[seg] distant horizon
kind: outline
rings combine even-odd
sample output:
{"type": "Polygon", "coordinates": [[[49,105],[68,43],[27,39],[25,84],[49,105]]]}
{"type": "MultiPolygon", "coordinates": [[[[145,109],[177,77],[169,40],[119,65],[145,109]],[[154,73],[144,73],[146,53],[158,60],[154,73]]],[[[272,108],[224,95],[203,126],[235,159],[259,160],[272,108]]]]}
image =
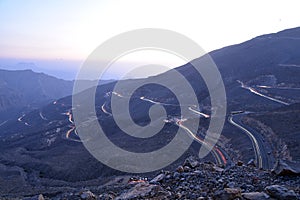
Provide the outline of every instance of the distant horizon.
{"type": "Polygon", "coordinates": [[[9,70],[31,70],[38,73],[44,73],[48,75],[55,76],[56,78],[60,78],[66,80],[74,80],[76,77],[77,72],[82,62],[78,60],[76,61],[71,60],[67,61],[62,61],[64,60],[59,61],[55,59],[51,60],[52,59],[33,59],[27,58],[29,59],[7,58],[0,58],[0,69],[9,70]],[[55,69],[52,68],[53,65],[57,65],[55,69]],[[76,68],[73,66],[77,66],[76,68]]]}
{"type": "MultiPolygon", "coordinates": [[[[84,60],[76,59],[71,60],[61,59],[54,59],[32,58],[8,58],[0,57],[0,69],[7,70],[31,70],[38,73],[44,73],[48,75],[53,76],[60,79],[69,80],[75,80],[78,72],[84,60]]],[[[120,78],[118,72],[113,72],[104,75],[104,80],[119,80],[120,78]]],[[[238,44],[232,44],[227,46],[226,46],[215,49],[207,53],[221,49],[230,46],[238,44]]],[[[300,28],[298,27],[290,28],[277,31],[279,32],[291,29],[300,28]]],[[[249,38],[241,43],[248,41],[252,39],[261,35],[258,35],[252,38],[249,38]]],[[[178,67],[186,63],[181,62],[180,65],[174,65],[171,67],[178,67]]],[[[128,67],[128,66],[135,63],[134,62],[130,63],[123,64],[128,67]]],[[[271,33],[264,33],[263,35],[273,34],[271,33]]]]}

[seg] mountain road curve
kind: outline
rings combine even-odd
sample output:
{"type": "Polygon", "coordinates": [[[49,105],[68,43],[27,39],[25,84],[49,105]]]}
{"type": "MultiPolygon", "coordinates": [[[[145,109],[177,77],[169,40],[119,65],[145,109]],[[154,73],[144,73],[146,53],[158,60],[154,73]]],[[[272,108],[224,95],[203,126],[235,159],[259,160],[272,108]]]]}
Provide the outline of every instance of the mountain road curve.
{"type": "Polygon", "coordinates": [[[240,113],[238,114],[234,114],[230,115],[228,119],[229,123],[230,123],[244,132],[250,139],[252,143],[255,154],[255,158],[257,166],[260,168],[268,169],[272,168],[274,163],[274,159],[272,155],[267,153],[272,151],[270,145],[265,142],[265,140],[261,134],[252,128],[242,123],[241,118],[242,120],[242,116],[247,115],[247,113],[240,113]]]}
{"type": "MultiPolygon", "coordinates": [[[[226,151],[218,147],[208,143],[192,132],[188,127],[184,126],[181,120],[176,120],[176,125],[183,129],[196,141],[201,144],[212,148],[212,154],[215,159],[217,164],[224,166],[228,166],[232,164],[231,160],[226,151]]],[[[201,117],[209,118],[210,116],[197,110],[193,109],[191,105],[188,106],[186,105],[183,106],[190,110],[193,114],[199,115],[201,117]]],[[[163,103],[158,101],[156,101],[146,98],[143,95],[140,99],[154,104],[158,104],[166,106],[174,106],[174,104],[163,103]]],[[[101,107],[102,112],[110,116],[112,116],[112,114],[107,110],[106,105],[107,107],[107,102],[104,102],[102,106],[101,107]]],[[[111,93],[121,98],[129,98],[121,94],[114,92],[111,93]]],[[[205,138],[205,135],[202,137],[205,138]]]]}

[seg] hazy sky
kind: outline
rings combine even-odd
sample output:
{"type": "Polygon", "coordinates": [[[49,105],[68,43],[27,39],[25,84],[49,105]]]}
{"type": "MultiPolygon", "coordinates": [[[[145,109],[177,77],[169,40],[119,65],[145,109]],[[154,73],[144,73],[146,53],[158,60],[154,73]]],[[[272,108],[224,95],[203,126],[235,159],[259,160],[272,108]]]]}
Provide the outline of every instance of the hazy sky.
{"type": "Polygon", "coordinates": [[[207,51],[213,50],[228,45],[242,42],[262,34],[275,32],[288,28],[300,26],[300,0],[253,0],[249,1],[241,0],[188,0],[184,1],[168,0],[102,0],[97,1],[85,0],[51,0],[46,1],[34,0],[0,0],[0,57],[5,58],[57,59],[70,60],[83,60],[102,42],[113,36],[123,32],[139,28],[161,28],[173,30],[182,33],[198,43],[207,51]]]}

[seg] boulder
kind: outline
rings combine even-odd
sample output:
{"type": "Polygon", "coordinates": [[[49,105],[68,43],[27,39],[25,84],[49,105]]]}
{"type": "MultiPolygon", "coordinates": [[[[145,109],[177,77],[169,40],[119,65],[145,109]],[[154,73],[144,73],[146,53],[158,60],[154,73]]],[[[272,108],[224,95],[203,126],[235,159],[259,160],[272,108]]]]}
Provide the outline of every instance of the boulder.
{"type": "Polygon", "coordinates": [[[183,166],[178,166],[180,167],[177,167],[176,171],[180,173],[184,172],[184,170],[183,166]]]}
{"type": "Polygon", "coordinates": [[[249,193],[242,193],[242,197],[246,200],[272,200],[269,195],[263,192],[251,192],[249,193]]]}
{"type": "Polygon", "coordinates": [[[291,161],[277,160],[276,165],[275,163],[273,170],[272,168],[272,172],[276,174],[277,175],[283,175],[281,176],[288,175],[300,175],[300,163],[293,162],[291,161]]]}
{"type": "Polygon", "coordinates": [[[213,171],[222,172],[224,171],[224,169],[217,166],[213,166],[212,170],[213,168],[213,171]]]}
{"type": "Polygon", "coordinates": [[[90,191],[84,191],[79,193],[80,199],[85,200],[96,200],[96,196],[90,191]]]}
{"type": "Polygon", "coordinates": [[[282,200],[297,200],[298,198],[296,194],[293,190],[289,190],[286,188],[282,186],[278,185],[270,185],[272,186],[267,186],[265,189],[266,193],[270,195],[271,197],[282,200]]]}
{"type": "Polygon", "coordinates": [[[225,200],[233,200],[239,198],[241,198],[241,189],[239,188],[225,188],[224,190],[218,191],[214,194],[214,199],[225,200]]]}
{"type": "Polygon", "coordinates": [[[159,174],[159,175],[152,179],[150,182],[152,184],[160,182],[165,178],[165,174],[159,174]]]}
{"type": "Polygon", "coordinates": [[[44,200],[45,199],[43,195],[41,194],[39,195],[38,195],[31,197],[23,198],[23,200],[44,200]]]}
{"type": "Polygon", "coordinates": [[[142,183],[135,185],[135,186],[126,192],[117,197],[116,200],[120,200],[137,199],[145,198],[147,199],[151,198],[160,199],[166,199],[169,195],[170,197],[171,193],[163,189],[161,186],[147,183],[142,183]]]}
{"type": "Polygon", "coordinates": [[[197,167],[198,165],[199,167],[199,162],[197,161],[195,157],[190,156],[190,157],[186,159],[183,165],[183,166],[187,166],[193,169],[197,167]]]}

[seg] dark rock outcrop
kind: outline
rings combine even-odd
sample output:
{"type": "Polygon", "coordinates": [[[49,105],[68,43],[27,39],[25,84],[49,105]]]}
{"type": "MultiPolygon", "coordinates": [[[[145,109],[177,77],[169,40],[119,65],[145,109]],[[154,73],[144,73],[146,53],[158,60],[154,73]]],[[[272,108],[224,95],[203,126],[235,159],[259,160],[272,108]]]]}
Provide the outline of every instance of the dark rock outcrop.
{"type": "Polygon", "coordinates": [[[276,199],[285,200],[297,200],[298,198],[296,194],[293,190],[289,190],[286,188],[282,186],[278,185],[272,185],[265,188],[266,192],[272,197],[276,199]]]}
{"type": "Polygon", "coordinates": [[[161,186],[152,184],[144,183],[140,183],[136,185],[133,188],[117,197],[116,200],[120,200],[135,199],[139,199],[143,198],[147,199],[152,198],[159,199],[163,199],[169,196],[170,194],[170,193],[163,189],[161,186]]]}
{"type": "Polygon", "coordinates": [[[272,171],[273,172],[277,175],[300,175],[300,163],[298,163],[290,161],[277,160],[277,161],[272,171]]]}
{"type": "Polygon", "coordinates": [[[271,197],[267,194],[263,192],[252,192],[248,193],[243,193],[242,196],[245,200],[271,200],[274,198],[269,198],[271,197]]]}

